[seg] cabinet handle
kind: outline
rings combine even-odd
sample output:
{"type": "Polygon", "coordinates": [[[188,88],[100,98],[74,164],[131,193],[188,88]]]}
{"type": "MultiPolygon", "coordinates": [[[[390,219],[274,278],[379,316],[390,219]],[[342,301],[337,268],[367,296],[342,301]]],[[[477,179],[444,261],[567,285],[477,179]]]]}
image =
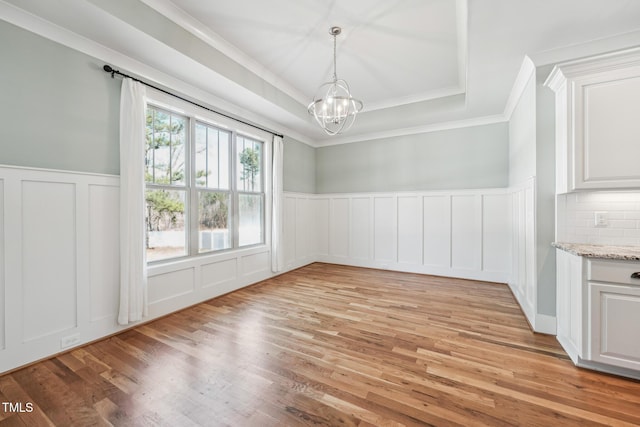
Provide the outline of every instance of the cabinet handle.
{"type": "Polygon", "coordinates": [[[640,279],[640,272],[636,272],[632,273],[630,277],[633,279],[640,279]]]}

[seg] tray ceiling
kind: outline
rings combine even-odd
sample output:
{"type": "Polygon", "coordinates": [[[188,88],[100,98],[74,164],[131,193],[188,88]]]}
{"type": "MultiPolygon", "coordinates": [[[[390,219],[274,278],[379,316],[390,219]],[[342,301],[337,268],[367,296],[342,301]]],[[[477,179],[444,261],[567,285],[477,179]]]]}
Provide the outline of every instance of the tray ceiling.
{"type": "Polygon", "coordinates": [[[105,60],[112,58],[113,65],[173,88],[316,146],[472,124],[507,120],[510,93],[526,54],[539,68],[558,62],[602,52],[640,45],[640,2],[636,0],[354,0],[343,1],[292,0],[210,0],[58,0],[54,3],[37,0],[0,0],[0,18],[12,22],[105,60]],[[318,86],[332,76],[332,39],[327,30],[335,24],[344,28],[337,41],[337,76],[348,81],[355,96],[363,100],[366,106],[347,135],[328,138],[314,123],[305,111],[318,86]],[[100,48],[87,47],[91,42],[100,48]]]}

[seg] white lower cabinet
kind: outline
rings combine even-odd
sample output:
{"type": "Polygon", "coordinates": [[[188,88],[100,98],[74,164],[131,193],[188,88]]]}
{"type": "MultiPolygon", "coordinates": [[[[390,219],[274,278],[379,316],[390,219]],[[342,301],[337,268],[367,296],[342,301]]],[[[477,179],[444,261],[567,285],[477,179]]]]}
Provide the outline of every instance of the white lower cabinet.
{"type": "Polygon", "coordinates": [[[584,281],[583,272],[583,258],[558,249],[557,254],[557,305],[556,309],[557,327],[557,338],[574,363],[578,363],[578,358],[584,357],[585,350],[583,343],[587,342],[585,323],[585,310],[583,310],[584,292],[583,285],[584,281]]]}
{"type": "Polygon", "coordinates": [[[640,370],[640,286],[624,286],[594,282],[589,282],[590,312],[591,341],[590,350],[590,359],[594,361],[627,368],[640,370]]]}
{"type": "Polygon", "coordinates": [[[576,365],[640,379],[640,278],[633,278],[632,274],[640,272],[640,262],[597,259],[586,258],[557,250],[557,310],[558,328],[557,339],[576,365]]]}

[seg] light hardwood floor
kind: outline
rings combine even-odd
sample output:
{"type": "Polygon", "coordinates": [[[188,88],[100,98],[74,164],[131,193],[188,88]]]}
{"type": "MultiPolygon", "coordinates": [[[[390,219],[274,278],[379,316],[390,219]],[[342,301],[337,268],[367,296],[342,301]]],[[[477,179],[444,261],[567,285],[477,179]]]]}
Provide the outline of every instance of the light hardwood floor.
{"type": "Polygon", "coordinates": [[[316,263],[180,312],[4,376],[0,377],[0,401],[34,403],[33,413],[12,413],[0,410],[0,426],[77,425],[249,426],[318,425],[336,426],[459,425],[587,426],[594,425],[640,425],[640,382],[575,368],[552,336],[533,334],[506,285],[316,263]]]}

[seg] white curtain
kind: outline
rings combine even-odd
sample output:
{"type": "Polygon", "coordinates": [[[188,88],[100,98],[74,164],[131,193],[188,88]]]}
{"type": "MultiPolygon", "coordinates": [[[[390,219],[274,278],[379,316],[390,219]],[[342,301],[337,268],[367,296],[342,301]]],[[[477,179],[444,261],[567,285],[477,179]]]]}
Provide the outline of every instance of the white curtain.
{"type": "Polygon", "coordinates": [[[274,135],[273,140],[272,188],[272,229],[271,248],[272,270],[276,274],[284,269],[284,258],[282,241],[283,227],[283,143],[282,137],[274,135]]]}
{"type": "Polygon", "coordinates": [[[145,149],[145,86],[130,79],[126,78],[122,80],[120,110],[120,301],[118,323],[124,325],[140,320],[147,315],[147,274],[145,244],[145,192],[144,171],[145,149]]]}

